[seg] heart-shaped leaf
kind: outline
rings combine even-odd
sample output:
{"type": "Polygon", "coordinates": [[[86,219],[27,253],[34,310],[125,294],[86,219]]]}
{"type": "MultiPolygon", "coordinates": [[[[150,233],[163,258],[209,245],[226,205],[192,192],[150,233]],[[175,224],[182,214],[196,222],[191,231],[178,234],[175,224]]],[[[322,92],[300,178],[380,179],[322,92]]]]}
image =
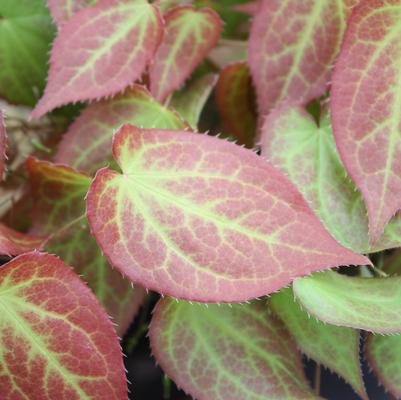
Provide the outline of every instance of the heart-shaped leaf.
{"type": "Polygon", "coordinates": [[[371,278],[351,277],[331,271],[327,271],[304,278],[295,280],[293,284],[294,294],[302,306],[310,313],[322,321],[337,325],[351,327],[385,334],[401,332],[401,277],[379,278],[371,278]]]}
{"type": "Polygon", "coordinates": [[[292,102],[305,102],[320,96],[325,92],[330,76],[332,65],[337,55],[345,27],[346,21],[352,7],[359,0],[305,0],[301,2],[297,0],[262,0],[261,5],[253,20],[249,43],[249,62],[256,89],[260,116],[266,115],[271,109],[284,100],[292,102]]]}
{"type": "Polygon", "coordinates": [[[0,182],[3,178],[3,177],[5,169],[5,164],[7,145],[7,133],[3,115],[3,114],[0,108],[0,182]]]}
{"type": "Polygon", "coordinates": [[[309,357],[313,358],[316,362],[329,368],[340,376],[349,383],[363,399],[367,399],[362,376],[359,355],[359,331],[354,329],[327,324],[322,323],[312,318],[304,311],[300,307],[295,300],[291,288],[286,288],[275,294],[270,299],[269,304],[274,311],[284,323],[289,331],[293,336],[301,350],[309,357]]]}
{"type": "Polygon", "coordinates": [[[257,302],[246,305],[211,305],[207,308],[198,304],[193,305],[182,301],[178,303],[171,299],[159,300],[154,312],[149,333],[150,341],[153,354],[167,375],[172,377],[176,383],[197,400],[221,399],[228,400],[289,399],[314,399],[304,375],[301,360],[294,342],[282,323],[271,315],[263,302],[257,302]]]}
{"type": "Polygon", "coordinates": [[[122,124],[128,123],[147,128],[185,129],[187,125],[178,114],[157,102],[144,87],[136,85],[121,95],[89,105],[75,121],[63,137],[54,162],[67,164],[74,168],[91,173],[96,172],[99,168],[108,164],[112,156],[111,151],[112,135],[122,124]]]}
{"type": "Polygon", "coordinates": [[[54,19],[58,26],[60,26],[66,21],[74,14],[80,10],[91,5],[95,4],[99,0],[48,0],[48,6],[54,19]]]}
{"type": "Polygon", "coordinates": [[[150,68],[150,86],[152,94],[159,100],[164,100],[169,94],[182,85],[196,67],[216,44],[219,38],[222,27],[222,22],[218,14],[209,8],[197,9],[191,6],[179,6],[169,10],[164,16],[166,31],[162,42],[155,55],[150,68]]]}
{"type": "Polygon", "coordinates": [[[289,283],[293,278],[336,265],[370,263],[367,259],[339,245],[327,232],[308,206],[300,194],[285,176],[256,154],[232,143],[212,137],[188,132],[151,129],[147,130],[125,125],[114,135],[113,154],[123,173],[106,168],[100,170],[91,185],[87,198],[87,211],[91,230],[111,263],[135,283],[175,297],[203,301],[240,301],[272,292],[289,283]]]}
{"type": "Polygon", "coordinates": [[[385,225],[401,206],[401,118],[400,107],[401,97],[399,88],[401,83],[401,43],[399,39],[401,34],[401,1],[367,0],[360,3],[355,9],[350,19],[341,52],[336,64],[332,89],[331,106],[334,134],[338,148],[347,170],[361,192],[367,207],[369,219],[369,236],[373,243],[381,236],[385,225]]]}
{"type": "Polygon", "coordinates": [[[75,399],[93,399],[106,398],[112,400],[125,400],[127,396],[126,382],[121,352],[117,336],[108,317],[94,296],[73,271],[55,256],[34,252],[19,256],[0,268],[0,364],[2,372],[0,383],[0,397],[5,400],[18,399],[31,399],[52,400],[56,398],[75,399]]]}
{"type": "Polygon", "coordinates": [[[101,98],[114,95],[128,86],[133,84],[135,80],[139,78],[156,50],[162,37],[162,24],[160,16],[156,8],[145,0],[120,1],[116,0],[102,0],[94,6],[85,8],[72,16],[60,29],[53,45],[48,81],[44,95],[41,99],[32,113],[36,118],[57,107],[67,103],[101,98]]]}
{"type": "Polygon", "coordinates": [[[37,249],[41,248],[45,240],[45,237],[36,236],[24,234],[16,231],[10,228],[2,223],[0,223],[0,255],[17,255],[37,249]]]}

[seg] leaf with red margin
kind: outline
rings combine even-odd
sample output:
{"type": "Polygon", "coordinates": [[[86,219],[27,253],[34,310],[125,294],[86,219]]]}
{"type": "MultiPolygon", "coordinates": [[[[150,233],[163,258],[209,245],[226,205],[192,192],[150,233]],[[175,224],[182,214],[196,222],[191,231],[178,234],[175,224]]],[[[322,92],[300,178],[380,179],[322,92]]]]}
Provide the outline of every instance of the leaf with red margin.
{"type": "Polygon", "coordinates": [[[124,93],[114,98],[89,105],[75,121],[64,135],[55,158],[55,162],[67,164],[74,168],[94,174],[99,168],[108,164],[112,156],[111,152],[112,138],[113,133],[124,123],[131,123],[138,126],[149,128],[183,129],[189,127],[178,114],[157,102],[144,87],[136,85],[124,93]]]}
{"type": "Polygon", "coordinates": [[[362,2],[355,9],[350,19],[341,52],[335,67],[333,79],[331,106],[334,134],[339,151],[348,172],[360,190],[367,206],[369,221],[369,237],[373,244],[382,233],[385,225],[401,206],[401,112],[401,96],[399,90],[401,83],[401,46],[399,38],[401,34],[401,1],[366,0],[362,2]]]}
{"type": "Polygon", "coordinates": [[[329,235],[300,194],[284,175],[254,153],[234,144],[214,137],[187,132],[139,128],[125,124],[113,137],[113,154],[122,171],[122,175],[106,167],[98,171],[87,194],[87,213],[91,230],[111,264],[136,283],[164,294],[191,300],[228,302],[245,300],[272,292],[289,283],[294,278],[331,266],[369,263],[368,259],[341,246],[329,235]]]}
{"type": "Polygon", "coordinates": [[[365,353],[369,364],[379,381],[391,394],[397,398],[401,398],[401,383],[399,378],[401,375],[401,335],[391,336],[386,336],[374,335],[370,334],[365,345],[365,353]]]}
{"type": "Polygon", "coordinates": [[[301,102],[305,103],[324,94],[330,77],[332,65],[337,55],[345,27],[347,18],[352,8],[359,0],[306,0],[301,2],[297,0],[262,0],[260,9],[253,20],[249,42],[249,63],[256,88],[260,118],[264,116],[273,108],[282,101],[301,102]]]}
{"type": "Polygon", "coordinates": [[[112,269],[103,256],[96,242],[90,233],[85,216],[85,203],[84,198],[90,182],[90,177],[65,166],[37,160],[31,157],[27,162],[33,194],[36,200],[33,217],[33,230],[42,234],[53,234],[46,244],[46,250],[56,254],[73,267],[78,274],[82,275],[109,314],[115,323],[117,333],[122,336],[128,327],[141,304],[144,294],[143,289],[132,288],[130,282],[122,277],[118,271],[112,269]]]}
{"type": "Polygon", "coordinates": [[[0,111],[0,182],[3,178],[3,177],[5,170],[5,163],[7,147],[7,133],[4,119],[3,114],[1,108],[0,111]]]}
{"type": "Polygon", "coordinates": [[[170,106],[174,109],[190,124],[192,128],[196,129],[199,121],[200,116],[205,104],[209,97],[217,81],[217,75],[210,73],[196,79],[180,91],[174,93],[170,102],[170,106]]]}
{"type": "Polygon", "coordinates": [[[359,345],[360,335],[358,330],[322,323],[311,317],[304,311],[301,308],[294,298],[294,294],[290,288],[286,288],[277,293],[273,294],[269,301],[269,305],[280,318],[296,341],[303,353],[336,373],[352,386],[355,391],[364,399],[368,399],[366,393],[364,386],[359,355],[359,345]]]}
{"type": "Polygon", "coordinates": [[[52,50],[48,81],[44,95],[32,112],[32,117],[38,118],[47,112],[57,107],[68,103],[111,96],[131,85],[140,77],[149,61],[153,56],[162,38],[162,22],[157,8],[143,0],[120,1],[116,0],[103,0],[94,6],[85,8],[74,15],[61,27],[55,40],[52,50]]]}
{"type": "Polygon", "coordinates": [[[315,399],[305,377],[299,353],[293,340],[281,322],[270,314],[263,302],[254,302],[250,304],[229,306],[210,304],[207,309],[204,305],[196,304],[192,305],[182,301],[178,303],[171,299],[161,299],[156,306],[150,326],[149,335],[152,351],[157,361],[168,376],[172,377],[174,381],[193,397],[199,400],[221,399],[228,400],[287,399],[315,399]]]}
{"type": "Polygon", "coordinates": [[[172,92],[181,86],[190,75],[198,64],[204,59],[209,52],[216,44],[220,36],[222,28],[222,22],[218,14],[209,8],[205,8],[197,10],[191,6],[179,6],[169,10],[164,16],[165,22],[165,32],[163,40],[154,57],[149,71],[150,77],[150,85],[151,93],[159,100],[164,100],[172,92]]]}
{"type": "Polygon", "coordinates": [[[48,0],[48,6],[51,12],[53,18],[57,25],[60,26],[73,16],[72,15],[76,13],[82,9],[91,5],[93,5],[99,1],[97,0],[48,0]]]}
{"type": "Polygon", "coordinates": [[[0,255],[17,255],[37,249],[41,248],[45,240],[45,237],[36,236],[24,234],[16,231],[8,227],[0,222],[0,255]]]}
{"type": "Polygon", "coordinates": [[[116,334],[108,317],[92,293],[72,270],[55,256],[34,252],[19,256],[0,268],[0,295],[1,299],[0,340],[0,397],[6,400],[27,398],[45,400],[56,399],[98,399],[123,400],[127,398],[127,388],[121,351],[116,334]]]}
{"type": "Polygon", "coordinates": [[[216,87],[216,101],[218,110],[229,130],[232,134],[239,144],[243,144],[252,149],[256,130],[255,95],[253,89],[249,68],[246,62],[240,62],[225,67],[220,73],[219,80],[216,87]]]}

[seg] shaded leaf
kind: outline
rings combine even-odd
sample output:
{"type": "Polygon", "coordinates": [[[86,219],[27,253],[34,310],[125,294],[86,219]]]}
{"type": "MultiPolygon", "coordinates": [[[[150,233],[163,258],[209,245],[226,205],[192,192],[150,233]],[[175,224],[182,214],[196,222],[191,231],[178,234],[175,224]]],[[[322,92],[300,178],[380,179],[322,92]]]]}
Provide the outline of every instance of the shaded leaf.
{"type": "Polygon", "coordinates": [[[0,108],[0,182],[3,178],[3,177],[5,170],[5,164],[7,145],[7,133],[3,115],[3,113],[0,108]]]}
{"type": "Polygon", "coordinates": [[[239,144],[243,144],[250,148],[253,147],[254,138],[256,130],[256,115],[254,95],[249,68],[246,62],[242,62],[229,65],[220,72],[219,80],[216,87],[216,101],[218,110],[229,131],[239,144]]]}
{"type": "Polygon", "coordinates": [[[156,359],[167,375],[172,377],[176,383],[197,400],[219,399],[230,400],[285,399],[283,398],[310,399],[315,398],[309,387],[303,372],[302,364],[295,344],[282,323],[268,313],[264,304],[260,302],[247,305],[220,306],[211,304],[208,308],[198,304],[193,305],[182,301],[178,303],[171,299],[164,299],[159,301],[154,312],[149,333],[152,351],[156,359]]]}
{"type": "Polygon", "coordinates": [[[385,334],[401,332],[401,277],[379,278],[369,278],[351,277],[331,271],[327,271],[310,276],[295,280],[293,284],[294,294],[302,306],[310,313],[322,321],[337,325],[351,327],[385,334]]]}
{"type": "Polygon", "coordinates": [[[98,0],[47,0],[49,8],[54,19],[58,26],[60,26],[70,18],[74,14],[80,10],[84,8],[94,4],[98,2],[98,0]]]}
{"type": "Polygon", "coordinates": [[[217,138],[188,132],[137,128],[126,124],[113,137],[113,154],[123,174],[104,167],[98,172],[87,195],[87,212],[91,229],[102,249],[112,264],[135,283],[174,297],[204,301],[240,301],[269,293],[289,283],[293,278],[335,265],[370,263],[367,259],[339,245],[326,231],[295,188],[279,171],[253,152],[217,138]]]}
{"type": "Polygon", "coordinates": [[[2,223],[0,223],[0,255],[17,255],[37,249],[41,248],[46,238],[39,236],[29,235],[15,231],[15,230],[8,227],[2,223]]]}
{"type": "Polygon", "coordinates": [[[35,104],[45,85],[47,72],[48,54],[54,33],[54,28],[45,0],[0,0],[0,13],[1,17],[0,30],[0,96],[6,98],[9,102],[27,105],[31,106],[35,104]]]}
{"type": "Polygon", "coordinates": [[[111,152],[112,135],[123,123],[130,123],[147,128],[161,128],[182,129],[186,128],[186,124],[178,114],[155,101],[144,87],[134,86],[133,88],[114,98],[89,105],[70,127],[64,136],[55,157],[55,162],[66,164],[89,173],[94,173],[101,167],[107,165],[112,157],[111,152]]]}
{"type": "Polygon", "coordinates": [[[396,249],[390,256],[386,257],[382,267],[382,270],[386,273],[390,275],[400,275],[401,273],[401,249],[396,249]]]}
{"type": "Polygon", "coordinates": [[[240,40],[231,40],[223,39],[218,42],[216,48],[212,49],[208,56],[209,60],[220,69],[223,68],[232,63],[241,62],[247,59],[247,54],[248,42],[240,40]]]}
{"type": "Polygon", "coordinates": [[[150,76],[150,85],[151,93],[159,100],[164,100],[168,95],[181,86],[190,75],[196,67],[216,44],[219,38],[222,27],[222,22],[218,14],[209,8],[197,9],[191,6],[179,6],[169,10],[164,16],[165,22],[165,34],[162,42],[156,53],[151,65],[149,72],[150,76]]]}
{"type": "Polygon", "coordinates": [[[152,57],[162,37],[162,24],[160,16],[156,8],[145,0],[120,1],[116,0],[103,0],[94,6],[85,8],[73,15],[60,29],[53,45],[48,81],[44,95],[41,99],[31,115],[36,118],[61,105],[84,100],[98,99],[102,97],[114,95],[128,86],[141,76],[147,64],[152,57]]]}
{"type": "Polygon", "coordinates": [[[347,170],[361,192],[367,207],[369,219],[369,235],[372,242],[377,241],[383,231],[385,225],[401,206],[401,128],[400,104],[401,98],[399,89],[401,82],[401,46],[399,38],[401,34],[401,4],[399,0],[389,2],[382,0],[367,0],[360,3],[355,9],[350,20],[333,77],[331,104],[334,134],[338,148],[347,170]]]}
{"type": "Polygon", "coordinates": [[[2,374],[0,382],[0,395],[2,399],[28,398],[33,399],[98,399],[100,393],[102,398],[123,400],[127,398],[127,390],[121,352],[118,340],[107,315],[91,292],[69,268],[55,256],[33,252],[21,255],[0,268],[0,342],[0,359],[2,374]]]}
{"type": "Polygon", "coordinates": [[[256,88],[260,116],[262,117],[282,101],[301,102],[305,103],[324,94],[330,77],[331,69],[341,43],[346,19],[350,12],[351,8],[358,0],[306,0],[301,2],[297,0],[262,0],[259,10],[253,20],[249,42],[249,63],[256,88]]]}
{"type": "Polygon", "coordinates": [[[350,328],[340,327],[334,325],[321,323],[311,317],[304,311],[300,307],[294,300],[294,296],[292,290],[288,288],[280,291],[272,296],[269,303],[274,311],[284,323],[289,331],[295,339],[301,350],[309,357],[313,358],[316,362],[329,368],[347,381],[362,398],[367,399],[363,381],[359,355],[359,331],[350,328]]]}

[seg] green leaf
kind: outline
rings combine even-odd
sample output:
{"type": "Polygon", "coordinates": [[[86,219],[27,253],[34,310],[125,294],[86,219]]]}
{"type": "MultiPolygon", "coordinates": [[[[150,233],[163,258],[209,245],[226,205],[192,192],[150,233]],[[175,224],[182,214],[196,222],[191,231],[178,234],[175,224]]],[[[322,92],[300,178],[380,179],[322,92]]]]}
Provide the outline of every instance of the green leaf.
{"type": "Polygon", "coordinates": [[[336,325],[351,327],[385,334],[401,332],[401,277],[379,278],[364,278],[341,275],[333,271],[325,271],[300,279],[296,279],[293,284],[294,294],[302,306],[311,314],[323,321],[336,325]]]}
{"type": "Polygon", "coordinates": [[[48,54],[55,30],[45,0],[0,0],[0,96],[5,97],[9,102],[33,106],[43,91],[46,81],[48,54]]]}
{"type": "Polygon", "coordinates": [[[211,304],[207,307],[182,301],[178,303],[167,298],[159,301],[154,312],[149,333],[152,351],[157,361],[168,376],[172,377],[174,381],[193,397],[200,400],[215,399],[233,400],[298,399],[311,399],[315,398],[309,387],[304,375],[300,356],[293,340],[281,322],[270,314],[263,302],[255,302],[245,305],[215,305],[211,304]]]}
{"type": "Polygon", "coordinates": [[[282,290],[271,297],[269,304],[274,311],[284,323],[289,331],[293,336],[301,350],[309,357],[313,358],[317,363],[322,364],[327,367],[347,381],[362,398],[367,398],[362,377],[359,355],[359,331],[352,329],[323,323],[312,318],[304,311],[300,307],[294,299],[293,291],[288,288],[282,290]]]}

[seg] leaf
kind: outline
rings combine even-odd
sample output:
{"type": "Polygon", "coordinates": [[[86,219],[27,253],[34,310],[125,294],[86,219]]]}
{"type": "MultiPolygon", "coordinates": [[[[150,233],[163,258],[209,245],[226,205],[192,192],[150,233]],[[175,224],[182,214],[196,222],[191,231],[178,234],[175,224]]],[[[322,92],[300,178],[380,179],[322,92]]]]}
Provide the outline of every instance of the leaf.
{"type": "Polygon", "coordinates": [[[358,0],[307,0],[300,2],[296,0],[262,0],[259,10],[253,20],[249,42],[249,63],[256,88],[260,118],[264,116],[283,100],[291,102],[305,103],[324,94],[330,79],[332,65],[337,55],[342,38],[346,23],[346,19],[350,13],[351,7],[356,4],[358,0]]]}
{"type": "Polygon", "coordinates": [[[44,0],[0,0],[0,13],[1,17],[0,30],[0,96],[6,98],[9,102],[31,106],[35,104],[45,85],[47,70],[48,54],[54,31],[50,15],[44,0]]]}
{"type": "Polygon", "coordinates": [[[169,10],[164,16],[165,24],[165,34],[162,42],[156,53],[149,70],[151,92],[156,99],[163,101],[168,95],[181,86],[190,75],[196,67],[216,44],[220,36],[222,28],[222,22],[217,13],[208,8],[196,10],[193,6],[179,6],[169,10]]]}
{"type": "Polygon", "coordinates": [[[301,279],[295,280],[293,284],[294,294],[302,306],[311,314],[323,321],[336,325],[351,327],[385,334],[401,332],[401,277],[379,278],[370,278],[350,277],[330,271],[326,271],[301,279]]]}
{"type": "Polygon", "coordinates": [[[259,10],[261,6],[262,1],[260,0],[254,0],[245,3],[241,3],[234,6],[233,8],[237,11],[245,13],[251,15],[251,16],[255,16],[259,10]]]}
{"type": "Polygon", "coordinates": [[[3,113],[0,108],[0,181],[2,180],[4,175],[5,169],[5,163],[7,147],[7,133],[3,115],[3,113]]]}
{"type": "Polygon", "coordinates": [[[401,166],[399,162],[401,155],[401,122],[400,107],[401,97],[398,89],[401,83],[400,65],[401,61],[401,47],[399,39],[401,32],[401,2],[397,0],[391,2],[366,0],[357,7],[351,17],[340,55],[336,64],[333,82],[331,105],[334,133],[338,148],[347,170],[361,192],[367,207],[369,219],[369,235],[372,243],[376,242],[383,231],[384,226],[401,206],[401,166]]]}
{"type": "Polygon", "coordinates": [[[179,92],[175,92],[170,101],[170,106],[174,109],[190,124],[192,128],[196,129],[199,121],[200,116],[205,104],[209,97],[217,81],[217,75],[215,74],[209,73],[198,78],[192,82],[186,87],[179,92]]]}
{"type": "Polygon", "coordinates": [[[141,286],[172,296],[191,300],[232,302],[240,301],[270,293],[289,283],[293,278],[335,265],[368,263],[367,259],[341,246],[331,238],[295,188],[281,173],[251,151],[214,137],[182,131],[142,129],[125,124],[113,137],[113,154],[123,174],[118,173],[108,168],[101,169],[93,180],[87,196],[87,213],[91,230],[111,264],[141,286]]]}
{"type": "Polygon", "coordinates": [[[208,308],[198,304],[192,305],[186,302],[177,303],[170,299],[159,300],[154,312],[149,333],[150,342],[153,354],[167,375],[192,396],[198,400],[217,399],[232,400],[241,399],[245,400],[268,399],[311,399],[315,398],[309,387],[303,372],[302,364],[295,344],[282,323],[267,312],[265,305],[261,302],[255,302],[248,305],[219,306],[211,304],[208,308]]]}
{"type": "Polygon", "coordinates": [[[336,148],[332,133],[330,119],[328,113],[324,110],[318,123],[314,119],[303,107],[283,105],[274,110],[268,115],[262,128],[261,143],[261,154],[283,171],[298,188],[329,231],[341,244],[360,253],[367,253],[400,246],[401,242],[401,217],[394,218],[386,228],[385,232],[377,243],[373,246],[369,245],[368,232],[368,222],[365,205],[353,182],[347,177],[346,172],[336,148]]]}
{"type": "Polygon", "coordinates": [[[209,52],[208,59],[219,69],[221,69],[232,63],[241,62],[247,59],[247,54],[248,42],[240,40],[231,40],[223,39],[218,42],[216,47],[209,52]]]}
{"type": "Polygon", "coordinates": [[[98,0],[48,0],[48,6],[54,19],[58,26],[60,26],[68,20],[72,15],[76,13],[80,10],[91,5],[97,4],[98,0]]]}
{"type": "Polygon", "coordinates": [[[382,267],[382,270],[386,273],[390,275],[400,275],[401,271],[401,249],[396,249],[390,256],[386,257],[382,267]]]}
{"type": "Polygon", "coordinates": [[[37,249],[41,248],[45,239],[44,237],[29,235],[18,232],[12,229],[0,222],[0,255],[17,255],[37,249]]]}
{"type": "Polygon", "coordinates": [[[401,335],[391,336],[369,335],[366,344],[366,356],[371,367],[378,378],[380,383],[398,399],[401,395],[401,384],[399,378],[401,373],[400,369],[401,363],[401,335]]]}
{"type": "Polygon", "coordinates": [[[33,196],[36,200],[33,217],[33,231],[43,234],[53,234],[46,244],[46,250],[57,254],[68,264],[73,266],[75,271],[83,277],[114,321],[116,325],[117,333],[122,336],[129,326],[141,303],[145,292],[140,288],[133,290],[129,281],[123,278],[120,273],[110,267],[90,233],[85,216],[85,197],[90,181],[89,177],[68,167],[38,160],[31,157],[27,163],[33,196]]]}
{"type": "Polygon", "coordinates": [[[93,399],[101,397],[122,400],[127,398],[127,390],[121,352],[118,339],[107,316],[92,293],[68,267],[55,256],[34,252],[19,256],[0,268],[0,338],[1,342],[0,358],[2,373],[0,384],[0,395],[2,399],[28,398],[45,400],[57,398],[80,399],[93,399]]]}
{"type": "Polygon", "coordinates": [[[289,331],[293,336],[301,350],[309,357],[313,358],[316,362],[329,368],[347,381],[362,398],[367,399],[363,381],[359,355],[359,332],[353,329],[326,324],[319,322],[304,312],[294,300],[292,289],[282,289],[282,290],[271,297],[269,304],[274,311],[284,323],[289,331]]]}
{"type": "Polygon", "coordinates": [[[89,105],[75,121],[64,136],[55,157],[55,162],[67,164],[74,168],[91,173],[96,172],[100,167],[105,166],[112,157],[111,152],[112,135],[123,123],[130,123],[148,128],[160,128],[183,129],[188,127],[178,114],[155,101],[144,87],[137,86],[112,99],[105,100],[89,105]]]}
{"type": "Polygon", "coordinates": [[[256,117],[254,109],[254,95],[249,68],[246,62],[239,62],[225,67],[220,73],[219,79],[216,89],[216,102],[218,110],[225,124],[236,140],[239,144],[243,144],[252,149],[256,128],[256,117]]]}
{"type": "Polygon", "coordinates": [[[140,77],[149,61],[153,56],[162,37],[162,24],[160,16],[156,8],[145,0],[120,1],[116,0],[104,0],[91,7],[85,8],[72,16],[60,29],[53,45],[48,81],[44,95],[39,102],[31,115],[36,118],[57,107],[68,103],[86,100],[92,100],[114,95],[131,85],[140,77]]]}

